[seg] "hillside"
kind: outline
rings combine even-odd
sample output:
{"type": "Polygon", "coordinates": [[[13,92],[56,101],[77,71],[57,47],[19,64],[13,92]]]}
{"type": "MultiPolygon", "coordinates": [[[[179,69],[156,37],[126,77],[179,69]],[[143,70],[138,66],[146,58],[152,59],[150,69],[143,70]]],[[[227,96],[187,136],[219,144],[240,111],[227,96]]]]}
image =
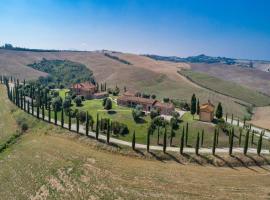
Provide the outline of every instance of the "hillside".
{"type": "MultiPolygon", "coordinates": [[[[264,199],[269,197],[270,180],[268,167],[232,168],[218,168],[207,166],[185,165],[171,161],[163,162],[151,159],[147,160],[133,157],[123,156],[116,152],[113,147],[109,147],[108,151],[103,149],[102,144],[97,144],[93,141],[37,120],[34,118],[18,110],[11,105],[5,103],[6,96],[5,89],[0,85],[0,94],[4,97],[0,99],[0,105],[7,104],[7,112],[4,116],[13,120],[8,120],[6,125],[12,124],[22,118],[29,126],[28,131],[22,135],[18,141],[10,146],[4,151],[0,153],[0,161],[1,165],[0,172],[0,194],[3,199],[118,199],[194,199],[202,198],[205,199],[237,199],[241,198],[248,199],[264,199]]],[[[4,117],[0,115],[1,119],[4,117]]]]}
{"type": "Polygon", "coordinates": [[[106,52],[119,59],[109,57],[104,55],[104,52],[39,52],[17,51],[0,50],[0,73],[16,75],[21,79],[25,78],[30,79],[36,78],[41,75],[47,75],[44,73],[32,69],[26,65],[28,65],[40,61],[44,58],[52,60],[68,60],[86,65],[93,73],[98,82],[107,82],[109,88],[117,85],[121,88],[126,87],[131,90],[137,90],[157,94],[158,98],[168,97],[182,99],[189,102],[192,94],[195,93],[202,103],[209,99],[216,104],[220,101],[223,103],[225,112],[232,113],[240,117],[244,116],[246,113],[246,109],[244,105],[248,105],[248,103],[239,101],[239,100],[219,94],[203,88],[193,83],[184,77],[178,74],[177,71],[183,68],[185,69],[190,68],[190,64],[160,61],[156,61],[150,58],[133,54],[114,53],[106,52]],[[127,61],[128,64],[122,61],[127,61]]]}

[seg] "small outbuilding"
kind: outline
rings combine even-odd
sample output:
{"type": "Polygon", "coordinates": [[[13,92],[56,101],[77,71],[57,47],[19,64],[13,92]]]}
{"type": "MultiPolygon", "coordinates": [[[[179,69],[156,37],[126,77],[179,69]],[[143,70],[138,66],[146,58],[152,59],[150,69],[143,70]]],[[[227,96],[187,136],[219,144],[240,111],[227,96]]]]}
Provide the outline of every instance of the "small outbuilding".
{"type": "Polygon", "coordinates": [[[207,103],[203,104],[200,106],[200,110],[199,117],[201,121],[208,122],[212,122],[214,118],[214,115],[215,107],[209,100],[207,103]]]}

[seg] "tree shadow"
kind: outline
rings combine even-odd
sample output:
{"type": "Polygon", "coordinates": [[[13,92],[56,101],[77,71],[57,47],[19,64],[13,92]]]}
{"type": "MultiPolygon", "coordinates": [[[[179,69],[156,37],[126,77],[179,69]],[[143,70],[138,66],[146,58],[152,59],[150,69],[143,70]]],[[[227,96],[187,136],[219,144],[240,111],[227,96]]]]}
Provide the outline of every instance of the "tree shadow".
{"type": "Polygon", "coordinates": [[[180,163],[180,159],[178,159],[173,155],[167,152],[164,153],[171,158],[171,159],[180,164],[184,164],[181,162],[180,163]]]}
{"type": "Polygon", "coordinates": [[[140,156],[145,156],[145,154],[140,150],[135,148],[134,150],[136,153],[142,155],[140,156]]]}
{"type": "Polygon", "coordinates": [[[148,152],[148,153],[155,158],[155,159],[164,163],[164,160],[153,152],[151,151],[148,152]]]}
{"type": "Polygon", "coordinates": [[[115,110],[109,110],[106,112],[110,115],[113,115],[117,113],[115,110]]]}
{"type": "Polygon", "coordinates": [[[237,170],[233,165],[226,160],[220,156],[215,154],[214,157],[224,162],[226,166],[231,168],[232,169],[237,170]]]}
{"type": "Polygon", "coordinates": [[[204,166],[198,159],[191,155],[184,153],[183,152],[182,156],[189,160],[194,161],[196,163],[201,166],[204,166]]]}
{"type": "Polygon", "coordinates": [[[241,165],[248,169],[252,171],[257,172],[257,170],[250,168],[242,159],[235,155],[231,155],[231,157],[235,158],[237,161],[241,163],[241,165]]]}
{"type": "MultiPolygon", "coordinates": [[[[256,165],[258,167],[267,171],[270,171],[270,169],[268,169],[262,166],[264,164],[259,162],[251,156],[250,155],[246,155],[247,157],[253,161],[256,165]]],[[[268,159],[264,158],[264,161],[268,159]]],[[[269,161],[266,162],[269,164],[269,161]]],[[[259,157],[261,157],[260,155],[259,157]]]]}

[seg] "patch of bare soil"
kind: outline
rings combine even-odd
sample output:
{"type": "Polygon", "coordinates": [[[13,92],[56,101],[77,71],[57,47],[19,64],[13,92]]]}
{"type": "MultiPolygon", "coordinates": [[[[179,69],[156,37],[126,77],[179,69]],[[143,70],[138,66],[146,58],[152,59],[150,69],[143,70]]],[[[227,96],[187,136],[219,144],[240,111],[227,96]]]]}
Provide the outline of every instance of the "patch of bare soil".
{"type": "Polygon", "coordinates": [[[266,107],[257,107],[255,110],[255,112],[252,118],[251,123],[255,125],[256,126],[270,130],[270,106],[266,107]]]}

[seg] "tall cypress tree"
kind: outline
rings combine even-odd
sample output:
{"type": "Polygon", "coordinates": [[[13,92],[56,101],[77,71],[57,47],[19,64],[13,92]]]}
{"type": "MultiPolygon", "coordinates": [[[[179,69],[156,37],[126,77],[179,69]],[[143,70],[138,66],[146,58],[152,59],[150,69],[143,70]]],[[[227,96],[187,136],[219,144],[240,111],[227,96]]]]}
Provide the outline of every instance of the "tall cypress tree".
{"type": "Polygon", "coordinates": [[[188,144],[188,136],[189,126],[188,121],[186,125],[185,138],[185,146],[189,145],[188,144]]]}
{"type": "Polygon", "coordinates": [[[150,150],[150,134],[152,133],[152,129],[153,128],[149,127],[147,133],[147,152],[151,151],[150,150]]]}
{"type": "Polygon", "coordinates": [[[200,113],[200,102],[198,98],[196,111],[197,115],[201,114],[200,113]]]}
{"type": "Polygon", "coordinates": [[[170,146],[172,146],[173,136],[174,138],[175,134],[172,126],[171,127],[170,140],[170,146]]]}
{"type": "Polygon", "coordinates": [[[61,114],[61,126],[63,129],[64,125],[64,109],[62,107],[61,114]]]}
{"type": "Polygon", "coordinates": [[[262,144],[263,138],[263,132],[261,132],[258,142],[257,149],[257,154],[260,155],[261,153],[262,144]]]}
{"type": "Polygon", "coordinates": [[[253,129],[251,137],[251,145],[255,144],[254,143],[254,137],[255,133],[253,129]]]}
{"type": "Polygon", "coordinates": [[[50,124],[51,122],[51,104],[49,102],[48,109],[48,118],[50,124]]]}
{"type": "Polygon", "coordinates": [[[190,111],[193,116],[193,120],[194,118],[195,113],[196,115],[196,106],[197,108],[196,101],[197,103],[195,94],[193,94],[191,100],[191,107],[190,111]]]}
{"type": "Polygon", "coordinates": [[[69,116],[68,114],[69,120],[68,125],[68,129],[71,130],[71,110],[69,110],[69,116]]]}
{"type": "Polygon", "coordinates": [[[204,130],[203,128],[201,135],[201,146],[203,146],[204,140],[204,130]]]}
{"type": "Polygon", "coordinates": [[[76,116],[76,132],[79,133],[79,127],[80,125],[79,120],[79,116],[76,116]]]}
{"type": "Polygon", "coordinates": [[[198,132],[197,134],[196,145],[195,149],[196,155],[199,155],[199,151],[200,139],[200,133],[198,132]]]}
{"type": "Polygon", "coordinates": [[[31,112],[33,116],[34,114],[34,106],[33,97],[31,97],[31,112]]]}
{"type": "Polygon", "coordinates": [[[219,138],[220,132],[219,127],[216,131],[216,147],[219,143],[219,138]]]}
{"type": "Polygon", "coordinates": [[[215,130],[213,140],[212,153],[214,155],[215,155],[216,145],[216,140],[217,132],[215,128],[215,130]]]}
{"type": "Polygon", "coordinates": [[[135,134],[135,130],[134,129],[132,140],[132,149],[135,150],[136,138],[135,134]]]}
{"type": "Polygon", "coordinates": [[[231,124],[233,124],[234,119],[234,115],[232,113],[231,120],[231,124]]]}
{"type": "Polygon", "coordinates": [[[164,136],[163,141],[163,153],[166,153],[167,141],[167,129],[165,128],[164,136]]]}
{"type": "Polygon", "coordinates": [[[89,115],[87,110],[86,117],[86,128],[85,126],[86,133],[85,133],[87,137],[89,134],[89,115]]]}
{"type": "Polygon", "coordinates": [[[42,105],[42,118],[44,121],[45,117],[45,108],[43,103],[42,105]]]}
{"type": "Polygon", "coordinates": [[[27,111],[29,115],[30,112],[30,104],[28,99],[27,104],[27,111]]]}
{"type": "Polygon", "coordinates": [[[97,116],[96,127],[96,138],[98,141],[99,133],[99,115],[97,112],[97,116]]]}
{"type": "Polygon", "coordinates": [[[57,125],[57,111],[55,106],[54,111],[54,124],[57,125]]]}
{"type": "Polygon", "coordinates": [[[183,155],[184,146],[185,132],[185,127],[183,126],[181,138],[180,145],[180,154],[183,155]]]}
{"type": "Polygon", "coordinates": [[[110,142],[110,123],[108,119],[107,125],[107,129],[106,134],[107,144],[111,143],[110,142]]]}
{"type": "Polygon", "coordinates": [[[250,130],[248,130],[246,134],[245,140],[244,151],[244,155],[246,155],[248,150],[249,138],[249,134],[250,130]]]}
{"type": "Polygon", "coordinates": [[[223,117],[223,109],[221,103],[219,102],[216,110],[216,114],[215,114],[217,119],[222,119],[223,117]]]}
{"type": "Polygon", "coordinates": [[[240,127],[239,130],[239,146],[241,146],[242,136],[242,131],[243,131],[240,127]]]}
{"type": "Polygon", "coordinates": [[[229,150],[229,155],[232,155],[233,148],[234,134],[234,129],[233,127],[230,135],[230,139],[229,150]]]}

